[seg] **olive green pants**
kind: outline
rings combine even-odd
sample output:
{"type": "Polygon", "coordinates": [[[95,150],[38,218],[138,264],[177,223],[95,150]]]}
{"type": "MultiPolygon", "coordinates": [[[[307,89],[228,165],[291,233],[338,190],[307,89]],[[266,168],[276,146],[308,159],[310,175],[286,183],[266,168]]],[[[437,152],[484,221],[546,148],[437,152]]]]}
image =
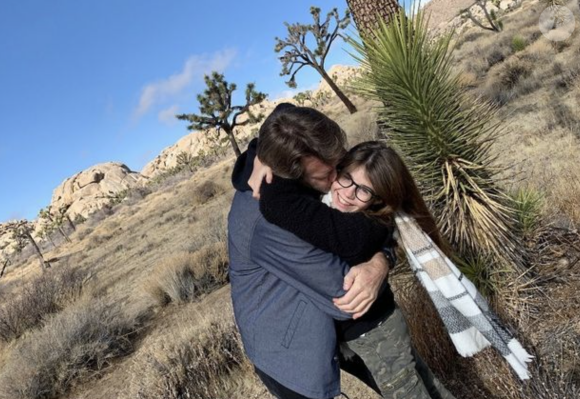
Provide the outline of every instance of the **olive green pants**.
{"type": "Polygon", "coordinates": [[[421,359],[412,347],[411,341],[406,322],[398,306],[389,317],[377,327],[360,337],[348,342],[348,347],[341,343],[342,358],[349,358],[348,349],[349,348],[361,358],[372,375],[377,387],[384,398],[395,399],[454,399],[453,395],[447,391],[433,375],[429,368],[421,359]]]}

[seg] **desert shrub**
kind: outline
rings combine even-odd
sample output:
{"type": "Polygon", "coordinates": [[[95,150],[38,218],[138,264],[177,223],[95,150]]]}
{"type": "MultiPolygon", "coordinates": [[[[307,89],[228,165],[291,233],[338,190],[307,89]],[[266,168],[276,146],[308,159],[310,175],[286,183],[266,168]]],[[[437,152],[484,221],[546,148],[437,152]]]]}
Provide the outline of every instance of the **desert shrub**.
{"type": "Polygon", "coordinates": [[[165,259],[154,272],[150,280],[146,283],[145,290],[162,306],[172,303],[181,303],[194,301],[228,282],[227,270],[228,260],[226,243],[218,242],[203,247],[195,253],[181,253],[165,259]]]}
{"type": "Polygon", "coordinates": [[[113,234],[112,234],[107,233],[107,234],[92,234],[87,245],[87,249],[90,250],[97,248],[103,244],[109,241],[113,236],[113,234]]]}
{"type": "Polygon", "coordinates": [[[81,303],[77,306],[65,310],[48,321],[43,328],[30,334],[12,350],[5,366],[0,374],[0,399],[45,399],[62,397],[73,384],[94,375],[107,366],[115,359],[128,354],[133,350],[133,341],[145,317],[145,311],[138,311],[131,314],[122,310],[120,303],[107,304],[101,300],[92,299],[81,303]]]}
{"type": "Polygon", "coordinates": [[[201,399],[211,398],[216,399],[230,399],[235,392],[237,386],[231,375],[239,370],[249,370],[250,366],[245,357],[240,337],[233,323],[214,322],[209,325],[204,334],[196,336],[192,339],[184,339],[178,342],[172,342],[164,351],[167,355],[163,358],[151,356],[149,366],[153,373],[154,382],[149,386],[142,386],[138,395],[140,399],[155,399],[159,398],[168,399],[178,398],[201,399]]]}
{"type": "Polygon", "coordinates": [[[6,342],[11,341],[19,337],[29,330],[41,326],[51,314],[57,313],[79,297],[88,280],[91,276],[86,270],[68,266],[59,269],[55,268],[47,272],[25,284],[20,292],[10,300],[4,302],[0,309],[0,339],[6,342]]]}
{"type": "Polygon", "coordinates": [[[578,136],[580,133],[580,119],[577,115],[568,105],[563,102],[559,100],[555,100],[552,105],[550,111],[551,116],[551,120],[547,128],[552,129],[558,126],[568,129],[574,133],[578,136]]]}
{"type": "Polygon", "coordinates": [[[456,43],[456,49],[460,48],[466,43],[472,42],[479,38],[483,35],[483,32],[479,31],[470,31],[466,33],[461,35],[458,39],[456,43]]]}
{"type": "Polygon", "coordinates": [[[580,75],[580,65],[576,65],[571,68],[566,70],[563,70],[559,73],[554,75],[559,75],[555,82],[557,87],[564,90],[569,90],[575,87],[579,79],[580,75]]]}
{"type": "Polygon", "coordinates": [[[87,223],[89,227],[94,227],[99,224],[99,223],[113,214],[114,214],[114,210],[109,206],[106,205],[94,212],[89,215],[87,223]]]}
{"type": "Polygon", "coordinates": [[[515,215],[517,219],[522,236],[527,237],[531,237],[535,232],[539,226],[542,218],[543,196],[539,191],[529,188],[524,187],[519,189],[512,195],[515,201],[516,213],[515,215]]]}
{"type": "Polygon", "coordinates": [[[511,48],[514,53],[521,51],[522,51],[526,48],[528,43],[527,42],[522,36],[518,35],[517,35],[512,38],[511,47],[511,48]]]}
{"type": "Polygon", "coordinates": [[[218,206],[219,210],[215,211],[207,210],[207,212],[210,216],[199,220],[197,223],[192,226],[190,236],[190,244],[188,248],[188,252],[196,252],[204,246],[220,242],[225,243],[227,242],[227,215],[224,207],[218,206]]]}
{"type": "Polygon", "coordinates": [[[84,216],[80,214],[76,214],[73,220],[73,224],[76,226],[77,226],[87,221],[87,220],[84,216]]]}
{"type": "Polygon", "coordinates": [[[520,80],[530,75],[532,69],[530,63],[527,62],[520,59],[513,59],[506,62],[503,69],[500,74],[500,81],[507,89],[511,89],[517,85],[520,80]]]}
{"type": "Polygon", "coordinates": [[[138,202],[147,197],[152,191],[150,187],[146,186],[138,186],[129,190],[129,191],[125,199],[124,204],[128,206],[133,205],[138,202]]]}
{"type": "Polygon", "coordinates": [[[224,190],[217,184],[211,180],[207,180],[198,186],[193,193],[193,201],[198,204],[203,204],[216,196],[224,190]]]}
{"type": "Polygon", "coordinates": [[[504,61],[505,57],[504,53],[498,50],[493,50],[486,58],[489,67],[491,68],[491,67],[504,61]]]}
{"type": "Polygon", "coordinates": [[[82,240],[93,232],[93,228],[86,226],[85,228],[79,229],[78,230],[77,236],[78,240],[82,240]]]}

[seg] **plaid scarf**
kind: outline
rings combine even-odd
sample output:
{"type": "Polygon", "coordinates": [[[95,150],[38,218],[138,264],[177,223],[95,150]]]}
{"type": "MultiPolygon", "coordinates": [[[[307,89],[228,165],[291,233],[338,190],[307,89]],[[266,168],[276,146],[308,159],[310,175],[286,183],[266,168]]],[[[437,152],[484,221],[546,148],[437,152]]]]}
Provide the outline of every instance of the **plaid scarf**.
{"type": "Polygon", "coordinates": [[[522,380],[529,379],[528,364],[533,358],[504,326],[497,316],[491,311],[487,302],[472,284],[431,240],[414,219],[404,215],[397,215],[395,219],[399,242],[405,250],[410,264],[414,272],[427,291],[437,310],[459,354],[465,357],[472,355],[491,345],[499,351],[522,380]]]}

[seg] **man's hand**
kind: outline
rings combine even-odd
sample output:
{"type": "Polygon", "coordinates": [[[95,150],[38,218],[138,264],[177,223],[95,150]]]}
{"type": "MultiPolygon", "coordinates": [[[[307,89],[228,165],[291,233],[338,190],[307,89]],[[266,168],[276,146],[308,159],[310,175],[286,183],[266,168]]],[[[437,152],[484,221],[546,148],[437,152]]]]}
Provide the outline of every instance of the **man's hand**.
{"type": "Polygon", "coordinates": [[[353,319],[357,319],[366,313],[377,298],[379,290],[389,271],[389,267],[388,262],[383,254],[379,252],[368,262],[352,267],[345,277],[343,287],[347,292],[343,297],[333,299],[335,305],[342,311],[353,314],[353,319]]]}
{"type": "Polygon", "coordinates": [[[272,182],[273,176],[271,168],[261,163],[261,162],[257,156],[254,159],[253,170],[249,180],[248,181],[249,186],[253,189],[253,198],[260,199],[260,188],[262,183],[265,177],[267,183],[269,184],[272,182]]]}

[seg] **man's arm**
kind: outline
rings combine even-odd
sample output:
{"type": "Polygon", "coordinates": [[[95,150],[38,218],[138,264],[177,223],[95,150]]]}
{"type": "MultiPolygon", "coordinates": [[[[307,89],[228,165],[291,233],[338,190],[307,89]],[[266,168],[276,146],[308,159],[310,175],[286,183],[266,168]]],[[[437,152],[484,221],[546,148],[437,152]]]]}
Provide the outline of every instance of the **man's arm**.
{"type": "Polygon", "coordinates": [[[371,260],[363,264],[352,267],[344,279],[343,289],[348,292],[343,297],[334,299],[334,303],[341,311],[353,314],[353,319],[356,319],[364,315],[370,308],[377,298],[382,284],[388,275],[390,268],[389,261],[383,253],[377,253],[371,260]]]}
{"type": "Polygon", "coordinates": [[[349,269],[348,265],[337,256],[323,251],[307,243],[290,233],[261,219],[256,225],[252,239],[250,256],[256,264],[305,295],[322,311],[339,320],[351,319],[352,315],[338,309],[333,303],[333,298],[342,297],[345,293],[343,286],[344,275],[348,273],[349,269]]]}

